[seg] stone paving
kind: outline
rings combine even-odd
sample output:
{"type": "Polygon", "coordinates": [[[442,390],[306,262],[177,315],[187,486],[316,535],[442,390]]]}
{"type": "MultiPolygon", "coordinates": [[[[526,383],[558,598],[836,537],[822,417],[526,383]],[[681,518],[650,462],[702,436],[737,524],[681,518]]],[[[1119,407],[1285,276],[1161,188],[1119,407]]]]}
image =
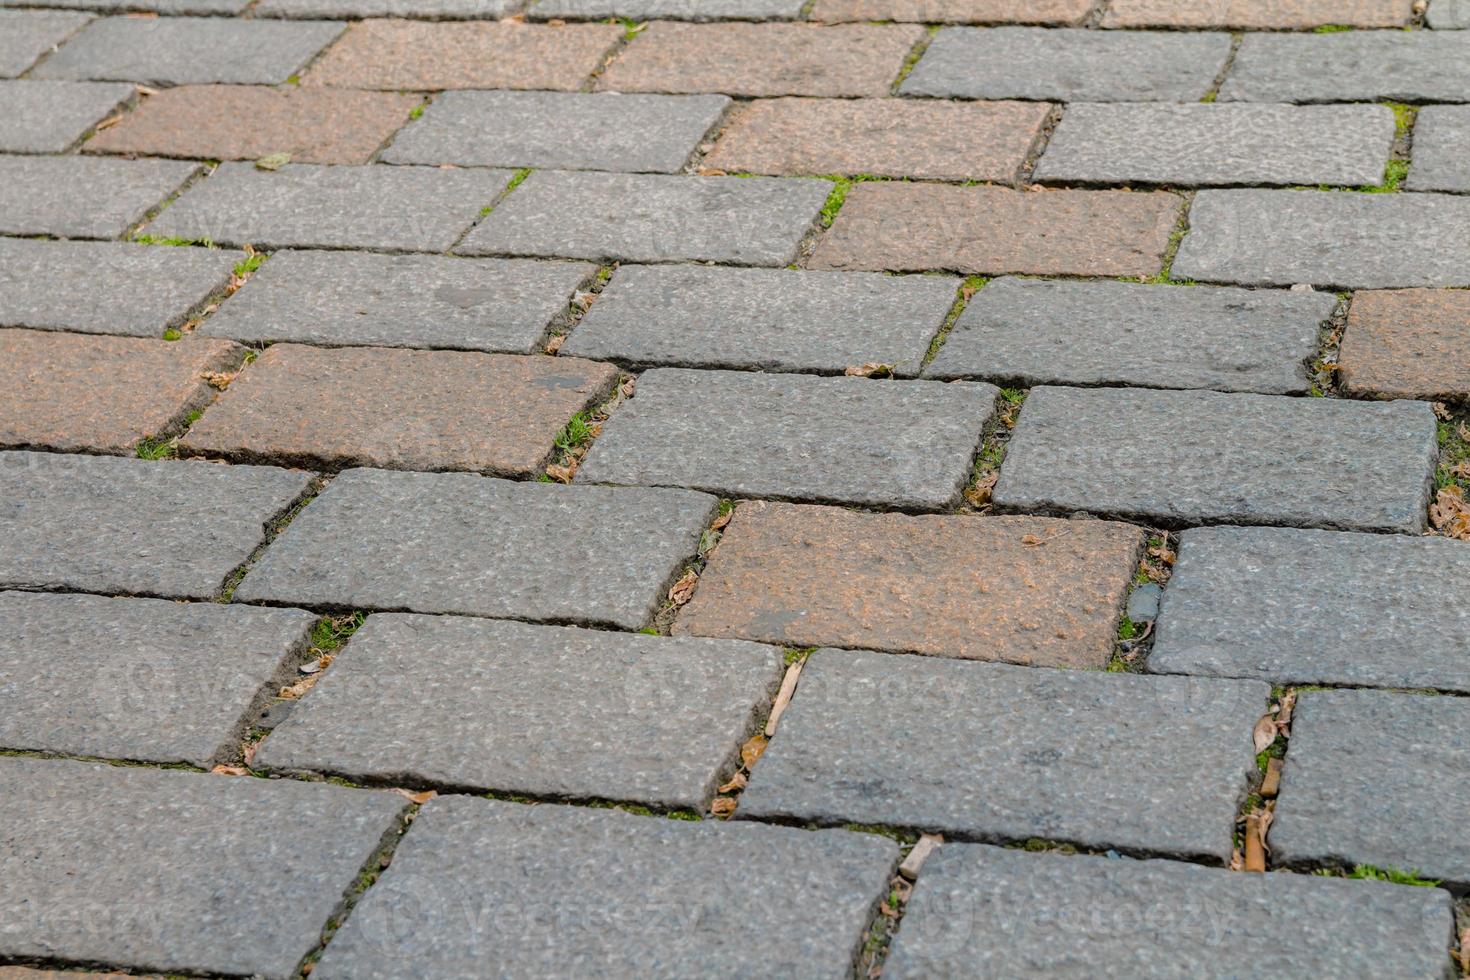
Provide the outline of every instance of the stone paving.
{"type": "Polygon", "coordinates": [[[0,980],[135,975],[246,977],[690,976],[1470,977],[1470,2],[1443,0],[0,0],[0,492],[0,980]]]}

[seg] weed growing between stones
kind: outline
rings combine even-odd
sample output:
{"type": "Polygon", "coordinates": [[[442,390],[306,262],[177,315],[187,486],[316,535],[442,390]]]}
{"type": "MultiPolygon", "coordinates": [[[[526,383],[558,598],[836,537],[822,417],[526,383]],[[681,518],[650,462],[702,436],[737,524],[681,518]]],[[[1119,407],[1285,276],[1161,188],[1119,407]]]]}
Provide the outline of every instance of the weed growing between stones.
{"type": "Polygon", "coordinates": [[[1185,279],[1175,280],[1172,275],[1172,267],[1183,240],[1190,230],[1189,219],[1190,211],[1196,192],[1188,191],[1179,194],[1182,204],[1175,227],[1171,232],[1163,254],[1160,272],[1153,277],[1141,277],[1135,281],[1148,284],[1168,284],[1186,286],[1196,285],[1195,281],[1185,279]]]}
{"type": "Polygon", "coordinates": [[[975,294],[981,290],[991,281],[991,277],[979,276],[970,276],[963,281],[957,292],[956,298],[939,329],[929,345],[921,365],[921,372],[929,367],[952,332],[958,319],[975,294]]]}
{"type": "Polygon", "coordinates": [[[1353,294],[1341,291],[1337,294],[1338,303],[1332,315],[1319,329],[1318,347],[1316,355],[1306,365],[1309,382],[1309,395],[1313,397],[1325,397],[1331,393],[1334,397],[1337,392],[1338,359],[1353,294]]]}
{"type": "Polygon", "coordinates": [[[1007,446],[1028,390],[1005,388],[998,395],[995,411],[983,430],[980,446],[973,461],[971,478],[963,493],[959,512],[985,513],[990,509],[992,492],[999,477],[1007,446]]]}
{"type": "Polygon", "coordinates": [[[566,339],[590,310],[618,267],[618,263],[600,266],[592,276],[578,285],[563,311],[549,325],[545,342],[542,346],[545,354],[556,355],[566,339]]]}
{"type": "Polygon", "coordinates": [[[637,380],[632,375],[621,374],[609,397],[597,406],[575,413],[554,439],[552,457],[539,481],[569,484],[582,460],[601,431],[602,425],[624,400],[633,396],[637,380]]]}
{"type": "Polygon", "coordinates": [[[1144,672],[1153,641],[1161,591],[1171,575],[1176,556],[1174,539],[1168,531],[1151,529],[1142,555],[1130,585],[1119,622],[1116,646],[1107,668],[1108,672],[1144,672]],[[1152,602],[1145,601],[1142,594],[1135,600],[1141,589],[1152,595],[1152,602]]]}
{"type": "Polygon", "coordinates": [[[693,598],[700,576],[705,568],[711,555],[721,539],[725,528],[733,517],[736,503],[729,499],[721,499],[713,519],[708,527],[701,532],[696,554],[682,569],[667,589],[654,618],[653,624],[642,631],[654,635],[668,636],[678,611],[693,598]]]}
{"type": "Polygon", "coordinates": [[[1454,410],[1442,404],[1435,404],[1438,419],[1437,436],[1439,448],[1439,464],[1435,473],[1434,499],[1429,512],[1430,524],[1436,534],[1470,542],[1470,405],[1454,410]]]}
{"type": "Polygon", "coordinates": [[[926,34],[915,43],[901,65],[897,75],[890,87],[891,94],[897,95],[902,84],[914,69],[941,28],[938,24],[926,25],[926,34]]]}

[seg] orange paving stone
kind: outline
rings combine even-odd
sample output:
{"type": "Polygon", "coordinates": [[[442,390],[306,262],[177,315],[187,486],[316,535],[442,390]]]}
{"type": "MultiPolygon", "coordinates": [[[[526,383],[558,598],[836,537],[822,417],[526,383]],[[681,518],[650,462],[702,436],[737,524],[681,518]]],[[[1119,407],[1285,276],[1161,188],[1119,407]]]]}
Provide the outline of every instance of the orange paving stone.
{"type": "Polygon", "coordinates": [[[1339,358],[1344,390],[1351,395],[1434,400],[1470,400],[1470,291],[1443,289],[1410,289],[1356,292],[1352,300],[1339,358]]]}
{"type": "Polygon", "coordinates": [[[1341,25],[1361,28],[1406,26],[1412,21],[1414,0],[1254,0],[1113,0],[1103,22],[1103,27],[1189,27],[1245,29],[1308,29],[1328,25],[1341,25]]]}
{"type": "Polygon", "coordinates": [[[822,22],[885,21],[937,23],[1076,25],[1086,18],[1093,6],[1093,0],[818,0],[811,12],[811,19],[822,22]]]}

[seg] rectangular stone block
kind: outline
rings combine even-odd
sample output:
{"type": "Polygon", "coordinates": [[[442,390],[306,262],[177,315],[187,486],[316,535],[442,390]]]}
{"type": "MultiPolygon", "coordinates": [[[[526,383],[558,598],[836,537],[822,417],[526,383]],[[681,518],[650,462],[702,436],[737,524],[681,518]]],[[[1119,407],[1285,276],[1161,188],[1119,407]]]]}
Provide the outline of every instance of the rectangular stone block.
{"type": "Polygon", "coordinates": [[[262,746],[255,762],[270,769],[337,773],[361,781],[409,779],[419,784],[485,789],[559,799],[621,799],[664,807],[703,810],[724,778],[739,765],[739,746],[753,733],[785,671],[780,650],[736,641],[667,638],[463,618],[374,614],[312,692],[262,746]]]}
{"type": "Polygon", "coordinates": [[[811,11],[812,20],[834,22],[887,20],[930,24],[935,23],[1010,24],[1078,25],[1092,10],[1091,0],[817,0],[811,11]]]}
{"type": "Polygon", "coordinates": [[[252,0],[0,0],[0,6],[51,7],[66,8],[112,14],[166,14],[171,15],[228,16],[242,13],[252,0]]]}
{"type": "Polygon", "coordinates": [[[0,588],[21,588],[208,599],[219,593],[227,576],[250,556],[264,537],[263,525],[283,512],[307,489],[309,474],[263,467],[225,467],[203,462],[157,462],[101,456],[0,452],[0,536],[8,545],[0,555],[0,588]]]}
{"type": "Polygon", "coordinates": [[[647,625],[717,509],[714,497],[685,491],[516,483],[470,475],[351,470],[338,477],[280,536],[246,576],[235,596],[240,600],[360,609],[452,613],[636,629],[647,625]]]}
{"type": "Polygon", "coordinates": [[[44,55],[49,53],[86,24],[91,18],[87,15],[75,12],[0,10],[0,78],[13,78],[22,74],[44,55]]]}
{"type": "Polygon", "coordinates": [[[1309,387],[1305,364],[1317,355],[1319,330],[1333,314],[1337,300],[1332,294],[1158,285],[1096,281],[1076,282],[1006,278],[992,281],[971,298],[925,375],[937,378],[979,378],[1029,387],[1040,384],[1138,386],[1304,394],[1309,387]]]}
{"type": "Polygon", "coordinates": [[[1118,620],[1144,538],[1138,529],[1110,522],[1017,517],[910,516],[762,502],[740,503],[691,600],[674,625],[675,634],[744,638],[794,647],[852,647],[1051,666],[1102,668],[1107,664],[1115,646],[1118,620]]]}
{"type": "Polygon", "coordinates": [[[1321,34],[1247,34],[1219,94],[1220,101],[1285,102],[1347,102],[1351,101],[1470,102],[1470,35],[1416,31],[1350,31],[1321,34]]]}
{"type": "Polygon", "coordinates": [[[1175,28],[1220,28],[1240,30],[1304,30],[1325,26],[1376,28],[1407,27],[1415,17],[1414,0],[1292,0],[1288,4],[1275,0],[1209,0],[1187,4],[1164,0],[1113,0],[1102,22],[1104,28],[1160,27],[1175,28]]]}
{"type": "Polygon", "coordinates": [[[875,363],[892,365],[897,375],[914,376],[956,299],[957,279],[944,276],[893,277],[879,274],[719,268],[690,266],[621,266],[561,349],[561,353],[641,366],[658,365],[695,368],[737,368],[770,371],[839,373],[849,367],[875,363]]]}
{"type": "Polygon", "coordinates": [[[702,261],[749,265],[784,266],[794,261],[800,241],[814,225],[832,186],[826,181],[544,171],[533,173],[467,236],[456,252],[473,255],[520,255],[647,262],[702,261]]]}
{"type": "Polygon", "coordinates": [[[32,236],[45,235],[68,238],[116,238],[140,221],[197,171],[197,164],[182,161],[105,159],[70,156],[0,156],[0,234],[32,236]]]}
{"type": "Polygon", "coordinates": [[[277,978],[293,977],[300,961],[319,944],[323,929],[407,802],[397,795],[288,780],[272,781],[53,760],[0,758],[0,822],[8,828],[6,846],[0,850],[0,876],[7,884],[0,896],[0,956],[17,959],[110,964],[143,972],[235,974],[277,978]]]}
{"type": "Polygon", "coordinates": [[[805,0],[535,0],[527,13],[534,19],[589,19],[625,18],[637,21],[661,19],[701,21],[712,20],[791,20],[799,18],[805,0]]]}
{"type": "Polygon", "coordinates": [[[681,172],[705,134],[718,122],[731,101],[719,95],[679,96],[496,91],[492,92],[451,92],[442,93],[418,120],[398,135],[381,159],[394,164],[523,167],[669,173],[681,172]]]}
{"type": "Polygon", "coordinates": [[[971,472],[984,427],[993,412],[997,390],[988,384],[951,384],[670,369],[653,369],[640,376],[637,393],[607,424],[578,472],[578,479],[591,483],[680,486],[734,496],[768,497],[921,510],[945,508],[956,501],[971,472]]]}
{"type": "Polygon", "coordinates": [[[1428,26],[1433,29],[1470,29],[1470,0],[1434,0],[1429,9],[1427,16],[1428,26]]]}
{"type": "Polygon", "coordinates": [[[1080,510],[1171,526],[1211,523],[1286,525],[1417,534],[1424,531],[1431,479],[1437,458],[1435,420],[1426,403],[1369,403],[1225,393],[1042,387],[1033,390],[1023,408],[994,492],[995,503],[1004,509],[1064,513],[1080,510]]]}
{"type": "Polygon", "coordinates": [[[1411,190],[1470,192],[1470,106],[1426,106],[1419,110],[1413,133],[1413,160],[1406,186],[1411,190]]]}
{"type": "Polygon", "coordinates": [[[899,848],[877,835],[639,817],[618,811],[554,806],[529,806],[463,797],[442,797],[427,803],[379,885],[370,891],[331,945],[314,974],[322,978],[389,978],[419,971],[438,976],[474,975],[489,961],[508,975],[731,976],[769,973],[786,976],[842,977],[856,959],[872,909],[886,893],[899,848]],[[407,921],[418,924],[412,929],[387,927],[407,921]]]}
{"type": "Polygon", "coordinates": [[[1345,393],[1358,396],[1454,401],[1470,400],[1470,358],[1463,356],[1470,342],[1470,293],[1460,290],[1416,290],[1360,291],[1354,295],[1339,355],[1340,376],[1345,393]]]}
{"type": "Polygon", "coordinates": [[[136,89],[123,84],[52,81],[0,81],[0,97],[7,110],[0,118],[0,153],[64,153],[95,125],[133,96],[136,89]]]}
{"type": "Polygon", "coordinates": [[[1254,768],[1251,729],[1265,708],[1271,688],[1263,683],[1040,669],[823,649],[809,659],[779,730],[755,768],[737,813],[750,818],[922,828],[953,839],[1010,842],[1033,838],[1147,854],[1173,854],[1225,864],[1231,853],[1236,812],[1254,768]]]}
{"type": "Polygon", "coordinates": [[[521,0],[262,0],[251,11],[255,17],[360,19],[376,17],[415,18],[431,20],[447,20],[493,18],[513,13],[521,6],[521,0]]]}
{"type": "Polygon", "coordinates": [[[1148,668],[1156,672],[1248,677],[1284,684],[1338,685],[1436,689],[1470,693],[1470,617],[1457,597],[1470,570],[1470,549],[1449,540],[1272,528],[1198,528],[1183,532],[1176,566],[1164,595],[1148,668]]]}

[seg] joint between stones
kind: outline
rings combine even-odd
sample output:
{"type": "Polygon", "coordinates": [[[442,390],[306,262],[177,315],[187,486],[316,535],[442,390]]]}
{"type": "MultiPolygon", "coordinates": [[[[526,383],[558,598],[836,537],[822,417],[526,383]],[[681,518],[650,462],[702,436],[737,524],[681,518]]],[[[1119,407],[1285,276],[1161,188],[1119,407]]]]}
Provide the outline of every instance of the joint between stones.
{"type": "Polygon", "coordinates": [[[901,65],[896,77],[890,85],[890,94],[899,96],[899,90],[902,84],[914,69],[942,27],[937,24],[928,24],[926,28],[926,33],[914,43],[901,65]]]}
{"type": "Polygon", "coordinates": [[[603,54],[599,61],[577,90],[584,93],[594,92],[598,80],[636,37],[647,26],[645,22],[641,27],[629,18],[614,18],[608,23],[620,23],[623,27],[623,31],[603,54]]]}
{"type": "Polygon", "coordinates": [[[975,294],[985,287],[992,280],[988,277],[979,275],[966,278],[957,289],[955,299],[929,346],[920,365],[917,376],[922,377],[934,360],[952,332],[960,316],[975,294]]]}
{"type": "Polygon", "coordinates": [[[801,672],[808,658],[817,648],[785,648],[782,653],[786,668],[781,677],[752,708],[747,724],[745,737],[736,752],[720,767],[715,795],[709,804],[709,813],[716,818],[727,819],[733,815],[757,763],[777,732],[780,718],[795,697],[801,672]]]}
{"type": "Polygon", "coordinates": [[[1339,358],[1342,340],[1352,299],[1352,293],[1342,292],[1337,294],[1338,302],[1330,318],[1322,324],[1319,333],[1317,350],[1303,363],[1309,384],[1309,394],[1314,397],[1340,397],[1339,358]]]}
{"type": "Polygon", "coordinates": [[[1237,31],[1231,33],[1231,44],[1230,49],[1219,72],[1212,81],[1205,95],[1199,100],[1203,103],[1213,103],[1217,101],[1219,93],[1226,79],[1232,71],[1237,55],[1245,36],[1243,32],[1237,31]]]}
{"type": "MultiPolygon", "coordinates": [[[[119,239],[123,241],[145,241],[145,243],[154,243],[152,236],[141,235],[141,231],[155,220],[180,197],[194,186],[214,173],[219,163],[206,162],[194,168],[177,187],[160,202],[148,210],[141,219],[126,228],[119,239]]],[[[188,244],[201,244],[210,248],[214,247],[211,241],[205,240],[201,242],[188,244]]]]}
{"type": "Polygon", "coordinates": [[[619,266],[617,262],[602,265],[579,282],[563,310],[551,320],[537,346],[549,355],[555,355],[566,339],[587,314],[619,266]]]}
{"type": "Polygon", "coordinates": [[[961,495],[962,500],[958,512],[987,513],[992,507],[992,492],[999,477],[1010,437],[1030,389],[1003,388],[998,392],[995,410],[982,431],[981,441],[973,460],[971,476],[961,495]]]}
{"type": "Polygon", "coordinates": [[[1154,641],[1154,631],[1163,589],[1171,575],[1176,555],[1176,537],[1166,530],[1150,529],[1139,555],[1138,564],[1119,612],[1117,644],[1107,669],[1111,672],[1145,673],[1148,656],[1154,641]]]}
{"type": "Polygon", "coordinates": [[[1290,728],[1298,687],[1274,685],[1266,711],[1257,722],[1253,735],[1256,747],[1256,772],[1251,774],[1235,822],[1235,845],[1230,864],[1231,870],[1258,873],[1265,873],[1270,866],[1268,839],[1282,772],[1289,745],[1290,728]]]}
{"type": "Polygon", "coordinates": [[[552,449],[544,465],[544,472],[538,479],[542,482],[571,483],[578,467],[591,448],[607,420],[626,399],[633,397],[637,379],[633,374],[621,373],[605,388],[588,400],[593,406],[574,413],[554,440],[552,449]]]}
{"type": "Polygon", "coordinates": [[[1049,145],[1050,140],[1065,112],[1065,104],[1054,104],[1041,124],[1013,181],[1013,186],[1019,190],[1031,186],[1035,169],[1049,145]]]}
{"type": "Polygon", "coordinates": [[[482,207],[469,227],[459,234],[442,254],[452,256],[456,250],[496,208],[534,172],[534,168],[523,167],[516,170],[505,186],[495,195],[492,201],[482,207]]]}
{"type": "Polygon", "coordinates": [[[320,495],[332,478],[332,474],[316,474],[298,497],[263,525],[263,538],[246,559],[226,576],[214,601],[225,603],[231,602],[235,592],[242,580],[270,545],[310,502],[320,495]]]}
{"type": "Polygon", "coordinates": [[[734,513],[736,501],[723,497],[701,533],[695,555],[680,565],[661,588],[662,599],[651,624],[641,631],[651,635],[669,636],[678,611],[693,598],[703,571],[734,513]]]}

